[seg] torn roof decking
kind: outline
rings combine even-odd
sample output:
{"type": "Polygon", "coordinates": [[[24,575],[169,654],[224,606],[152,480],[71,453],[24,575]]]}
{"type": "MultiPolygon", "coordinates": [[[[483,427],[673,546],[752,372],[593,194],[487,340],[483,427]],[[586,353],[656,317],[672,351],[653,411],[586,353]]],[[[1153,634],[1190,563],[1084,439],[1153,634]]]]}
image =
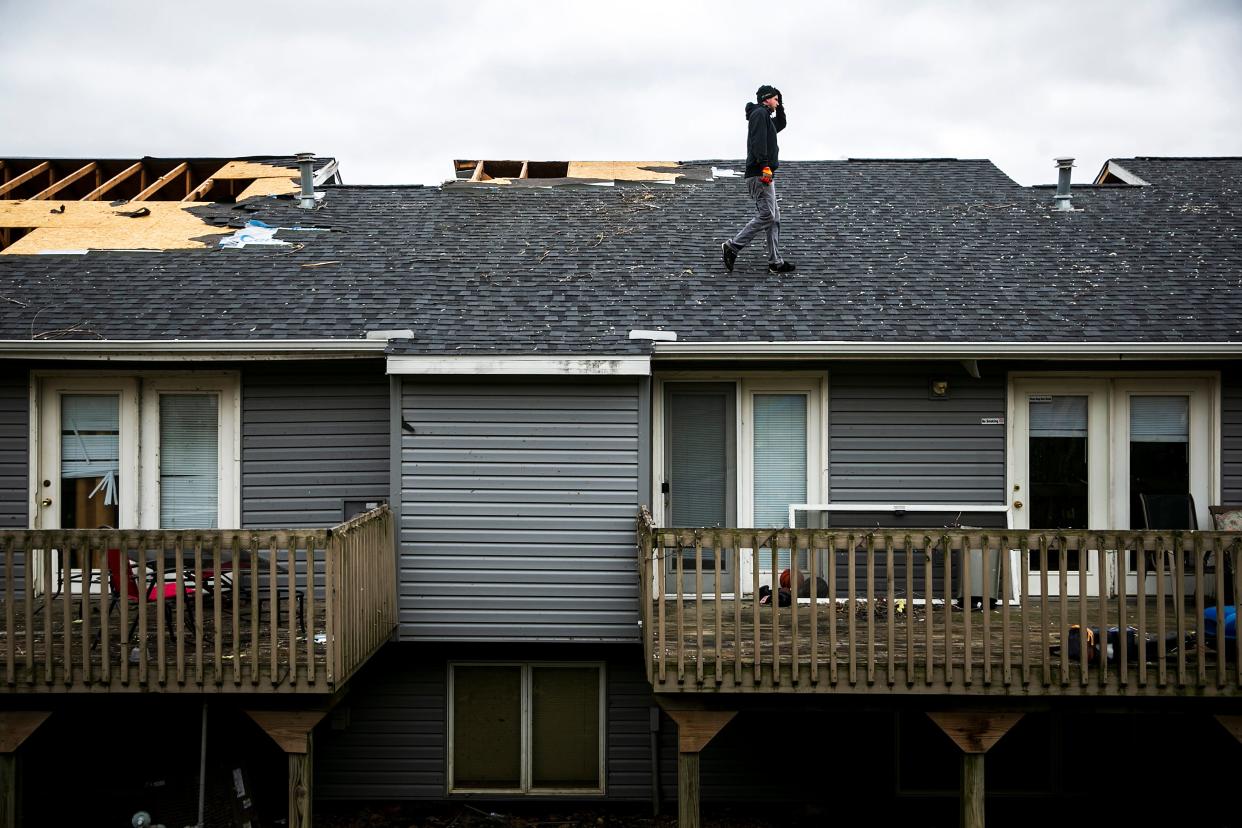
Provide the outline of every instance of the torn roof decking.
{"type": "Polygon", "coordinates": [[[508,184],[526,182],[559,180],[578,181],[639,181],[672,183],[687,173],[677,161],[546,161],[523,160],[455,160],[454,165],[457,182],[508,184]]]}
{"type": "MultiPolygon", "coordinates": [[[[243,159],[0,159],[0,255],[93,249],[147,249],[160,250],[209,247],[210,237],[227,231],[208,226],[185,208],[213,203],[230,203],[256,196],[287,195],[298,191],[299,168],[293,158],[268,157],[243,159]],[[146,214],[136,218],[130,215],[142,206],[146,214]]],[[[335,177],[336,163],[330,159],[316,159],[317,178],[335,177]]]]}
{"type": "MultiPolygon", "coordinates": [[[[394,352],[422,354],[631,353],[630,329],[673,329],[682,342],[1195,342],[1242,342],[1242,163],[1117,159],[1152,184],[1148,187],[1074,187],[1074,212],[1056,212],[1049,189],[1020,186],[986,161],[791,161],[781,165],[782,243],[799,270],[781,277],[767,274],[761,247],[746,250],[732,274],[721,266],[718,242],[750,218],[743,179],[588,187],[329,187],[321,208],[305,212],[288,199],[264,199],[244,205],[213,204],[193,210],[207,221],[256,218],[276,226],[321,228],[280,233],[294,247],[232,251],[0,257],[0,339],[27,339],[40,331],[74,331],[73,338],[146,339],[350,338],[375,329],[412,329],[411,340],[393,345],[394,352]]],[[[737,162],[703,162],[738,169],[737,162]]]]}

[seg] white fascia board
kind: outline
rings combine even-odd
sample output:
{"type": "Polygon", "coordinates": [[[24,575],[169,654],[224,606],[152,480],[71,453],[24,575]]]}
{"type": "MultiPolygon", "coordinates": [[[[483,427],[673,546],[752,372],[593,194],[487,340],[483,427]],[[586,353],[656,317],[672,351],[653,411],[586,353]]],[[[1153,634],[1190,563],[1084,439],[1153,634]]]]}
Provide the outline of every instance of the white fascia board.
{"type": "Polygon", "coordinates": [[[391,375],[569,375],[592,376],[650,376],[650,358],[646,356],[530,355],[498,356],[415,356],[389,356],[387,362],[387,373],[391,375]]]}
{"type": "Polygon", "coordinates": [[[810,341],[794,342],[679,342],[653,342],[653,359],[677,360],[850,358],[924,360],[933,359],[1036,358],[1059,359],[1118,359],[1223,358],[1242,358],[1242,342],[1185,342],[1163,343],[1132,342],[911,342],[810,341]]]}
{"type": "Polygon", "coordinates": [[[229,361],[299,359],[334,359],[382,356],[388,342],[383,340],[349,339],[310,339],[302,340],[0,340],[0,358],[17,359],[110,360],[229,361]]]}

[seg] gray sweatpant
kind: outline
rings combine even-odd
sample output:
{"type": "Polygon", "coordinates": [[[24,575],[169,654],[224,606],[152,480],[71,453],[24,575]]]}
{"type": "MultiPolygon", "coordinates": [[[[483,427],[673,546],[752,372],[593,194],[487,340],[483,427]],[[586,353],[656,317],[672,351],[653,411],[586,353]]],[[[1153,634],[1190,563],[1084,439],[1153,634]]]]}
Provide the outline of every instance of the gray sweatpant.
{"type": "Polygon", "coordinates": [[[783,261],[779,250],[780,214],[775,189],[775,182],[765,185],[757,175],[746,179],[750,196],[755,201],[757,213],[729,243],[735,251],[739,251],[748,245],[758,233],[765,231],[769,263],[778,265],[783,261]]]}

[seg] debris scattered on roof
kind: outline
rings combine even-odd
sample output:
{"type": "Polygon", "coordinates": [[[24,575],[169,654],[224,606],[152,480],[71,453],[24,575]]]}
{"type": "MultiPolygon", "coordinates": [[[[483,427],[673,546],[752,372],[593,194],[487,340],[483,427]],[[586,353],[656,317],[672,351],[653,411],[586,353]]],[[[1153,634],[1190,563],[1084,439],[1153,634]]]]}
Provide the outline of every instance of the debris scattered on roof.
{"type": "Polygon", "coordinates": [[[281,240],[275,238],[275,233],[281,228],[272,226],[257,220],[250,220],[241,228],[237,230],[230,236],[220,239],[217,245],[221,248],[237,249],[252,245],[281,246],[289,246],[289,242],[281,240]]]}
{"type": "MultiPolygon", "coordinates": [[[[258,159],[68,159],[0,158],[0,254],[26,254],[70,250],[158,250],[208,248],[228,229],[204,229],[204,221],[184,208],[215,203],[231,203],[259,196],[284,196],[297,194],[299,170],[293,160],[273,157],[258,159]]],[[[315,183],[339,182],[336,161],[329,159],[319,165],[315,183]]]]}

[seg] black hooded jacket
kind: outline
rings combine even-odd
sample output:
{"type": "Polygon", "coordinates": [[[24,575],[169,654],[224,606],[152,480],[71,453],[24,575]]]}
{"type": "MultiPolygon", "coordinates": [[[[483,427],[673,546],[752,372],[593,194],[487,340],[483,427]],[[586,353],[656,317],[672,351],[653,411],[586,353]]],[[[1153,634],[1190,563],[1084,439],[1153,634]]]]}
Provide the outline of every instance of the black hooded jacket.
{"type": "Polygon", "coordinates": [[[774,118],[766,106],[749,101],[744,108],[748,122],[748,132],[745,177],[760,176],[765,165],[775,171],[779,168],[779,148],[777,140],[777,133],[786,127],[786,118],[783,106],[778,106],[774,118]]]}

